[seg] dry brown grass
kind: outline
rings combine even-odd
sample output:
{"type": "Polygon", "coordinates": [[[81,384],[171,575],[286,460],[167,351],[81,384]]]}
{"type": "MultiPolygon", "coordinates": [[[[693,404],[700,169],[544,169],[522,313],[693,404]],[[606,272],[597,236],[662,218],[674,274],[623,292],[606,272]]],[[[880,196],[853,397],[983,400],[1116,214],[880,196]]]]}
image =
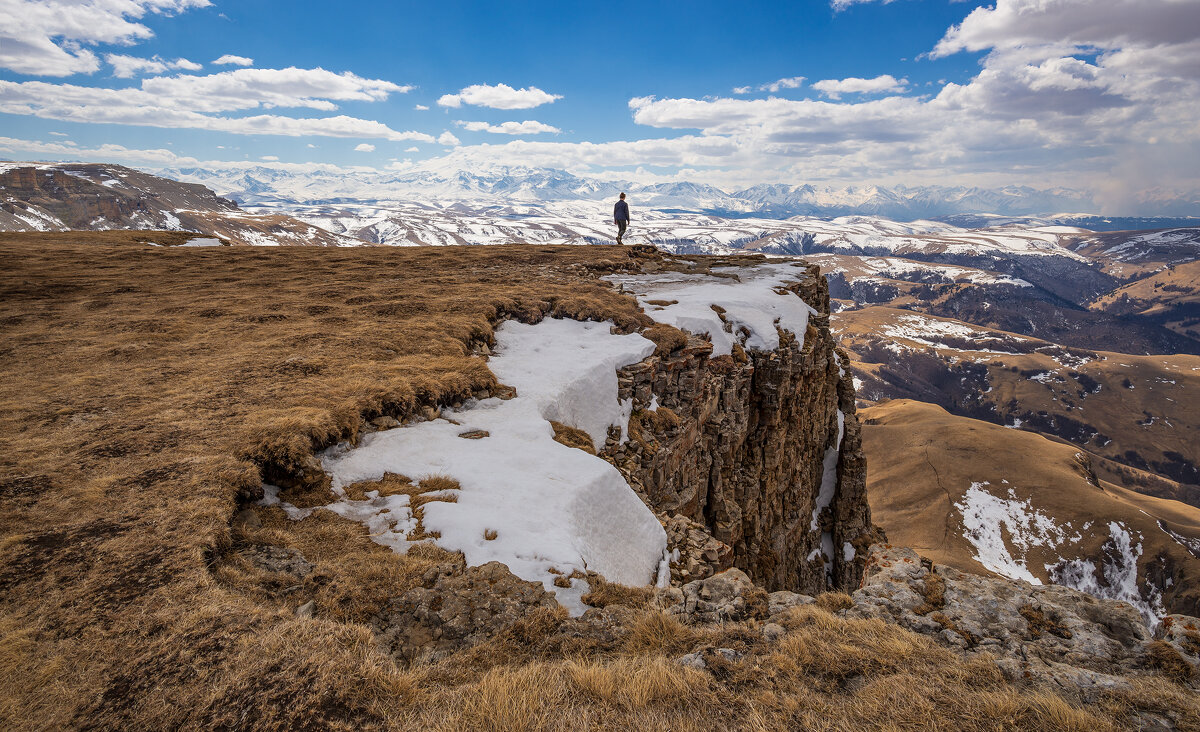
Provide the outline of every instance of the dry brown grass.
{"type": "Polygon", "coordinates": [[[923,603],[912,610],[916,615],[923,615],[941,609],[945,606],[945,582],[943,578],[931,570],[924,579],[922,587],[923,603]]]}
{"type": "Polygon", "coordinates": [[[853,600],[848,594],[841,592],[825,592],[817,596],[815,605],[820,608],[830,612],[847,609],[854,606],[853,600]]]}
{"type": "MultiPolygon", "coordinates": [[[[650,609],[608,606],[613,622],[591,626],[566,619],[561,609],[535,612],[492,640],[433,665],[403,670],[379,649],[365,623],[393,597],[461,564],[462,558],[429,545],[416,545],[404,557],[372,542],[365,528],[322,509],[293,522],[277,507],[253,507],[255,521],[231,521],[257,495],[262,478],[296,478],[319,446],[359,436],[369,420],[385,415],[401,420],[497,388],[478,351],[498,318],[611,317],[626,331],[647,324],[633,300],[597,283],[588,272],[621,269],[630,261],[617,249],[521,247],[340,250],[162,249],[132,245],[60,243],[66,239],[0,236],[0,428],[8,439],[0,461],[0,722],[4,729],[105,728],[430,729],[670,729],[1109,728],[1128,726],[1130,708],[1175,709],[1183,726],[1200,726],[1197,703],[1167,681],[1083,710],[1051,694],[1009,686],[987,663],[963,661],[932,642],[892,626],[838,618],[817,608],[797,608],[781,619],[788,634],[768,646],[754,623],[688,629],[650,609]],[[304,577],[258,569],[242,553],[262,545],[299,550],[314,568],[304,577]],[[712,674],[679,667],[675,655],[704,648],[734,648],[748,655],[712,674]],[[298,618],[295,609],[315,601],[315,617],[298,618]]],[[[358,501],[370,490],[421,496],[451,486],[388,476],[347,490],[358,501]]],[[[322,505],[333,499],[315,485],[288,496],[322,505]]]]}
{"type": "Polygon", "coordinates": [[[650,587],[633,587],[610,582],[600,575],[593,573],[588,573],[589,592],[584,594],[581,598],[584,603],[595,607],[602,608],[611,605],[623,605],[633,608],[641,608],[650,603],[654,596],[654,589],[650,587]]]}
{"type": "Polygon", "coordinates": [[[583,430],[555,421],[550,421],[554,434],[554,440],[566,446],[584,450],[590,454],[596,454],[595,446],[590,435],[583,430]]]}
{"type": "MultiPolygon", "coordinates": [[[[670,353],[687,345],[688,337],[686,333],[670,325],[661,323],[656,323],[643,331],[642,335],[656,344],[655,355],[662,357],[669,355],[670,353]]],[[[670,302],[668,301],[651,301],[651,305],[655,302],[670,302]]]]}

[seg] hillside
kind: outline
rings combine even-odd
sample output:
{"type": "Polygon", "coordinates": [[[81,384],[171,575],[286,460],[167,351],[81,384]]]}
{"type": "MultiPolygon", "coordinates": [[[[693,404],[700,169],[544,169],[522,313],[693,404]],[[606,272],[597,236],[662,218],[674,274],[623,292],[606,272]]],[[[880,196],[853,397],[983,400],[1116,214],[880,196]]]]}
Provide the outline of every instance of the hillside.
{"type": "MultiPolygon", "coordinates": [[[[814,598],[755,586],[721,554],[739,541],[762,548],[747,570],[769,578],[769,544],[749,541],[772,520],[796,520],[806,541],[820,542],[799,576],[816,586],[853,578],[868,553],[847,540],[829,574],[821,570],[824,540],[850,524],[862,464],[852,395],[832,353],[822,281],[804,267],[762,270],[758,261],[630,257],[625,249],[536,247],[360,249],[189,247],[86,241],[0,241],[0,305],[5,332],[0,425],[14,440],[0,459],[0,646],[0,718],[6,728],[234,726],[381,728],[883,728],[931,723],[962,729],[1124,728],[1163,718],[1180,728],[1200,726],[1200,713],[1174,645],[1152,646],[1144,628],[1126,643],[1126,675],[1104,690],[1039,686],[990,657],[849,609],[868,600],[833,592],[814,598]],[[445,475],[384,476],[330,490],[326,446],[369,447],[400,427],[447,432],[452,443],[499,439],[469,422],[550,384],[508,388],[488,366],[502,367],[510,319],[527,328],[547,316],[613,321],[590,324],[597,338],[648,337],[657,355],[622,372],[575,369],[581,380],[629,390],[628,441],[609,430],[605,450],[648,490],[663,471],[661,444],[697,441],[688,475],[743,425],[772,427],[767,417],[821,411],[823,419],[800,421],[784,448],[804,447],[802,503],[784,512],[755,499],[731,462],[726,486],[743,494],[738,503],[690,501],[697,518],[730,530],[731,542],[713,541],[706,524],[681,514],[664,526],[668,542],[699,561],[672,564],[672,588],[622,587],[574,571],[552,587],[588,582],[590,611],[572,618],[540,584],[520,580],[499,564],[472,565],[443,547],[434,522],[472,506],[469,464],[444,463],[445,475]],[[742,283],[765,277],[762,295],[804,333],[776,332],[775,350],[754,350],[760,322],[729,305],[726,318],[747,318],[748,339],[725,355],[651,317],[638,300],[599,279],[619,273],[624,287],[729,286],[738,272],[742,283]],[[728,396],[684,409],[690,383],[728,396]],[[749,367],[776,374],[760,394],[749,380],[749,367]],[[711,404],[718,406],[708,431],[690,421],[711,404]],[[398,534],[415,544],[403,555],[382,544],[398,534]],[[679,584],[674,573],[694,570],[704,579],[679,584]]],[[[587,403],[593,384],[558,402],[560,422],[521,439],[555,438],[556,454],[585,459],[596,446],[570,405],[587,403]]],[[[475,547],[502,546],[506,523],[497,535],[472,535],[475,547]]],[[[790,467],[759,452],[764,469],[790,467]]],[[[690,510],[686,482],[675,496],[690,510]]],[[[1099,630],[1081,619],[1080,638],[1099,630]]]]}
{"type": "Polygon", "coordinates": [[[864,443],[868,459],[868,486],[873,516],[895,544],[910,547],[936,562],[973,573],[988,571],[1010,578],[1063,584],[1134,604],[1145,614],[1160,617],[1166,612],[1196,614],[1200,609],[1200,508],[1140,494],[1099,479],[1086,455],[1073,448],[1033,434],[952,415],[931,404],[897,399],[864,410],[864,443]]]}
{"type": "Polygon", "coordinates": [[[0,163],[0,231],[64,231],[68,230],[147,229],[198,232],[237,244],[338,246],[359,245],[363,242],[339,236],[279,213],[250,214],[201,185],[182,183],[117,165],[97,164],[42,164],[0,163]]]}
{"type": "MultiPolygon", "coordinates": [[[[1143,356],[1069,348],[1015,334],[883,306],[839,313],[834,328],[853,357],[863,399],[911,398],[937,404],[955,413],[1021,429],[1034,430],[1070,442],[1100,458],[1153,472],[1180,483],[1200,484],[1200,426],[1195,419],[1194,395],[1200,387],[1200,357],[1187,355],[1143,356]]],[[[1195,502],[1195,494],[1187,490],[1172,496],[1195,502]]]]}

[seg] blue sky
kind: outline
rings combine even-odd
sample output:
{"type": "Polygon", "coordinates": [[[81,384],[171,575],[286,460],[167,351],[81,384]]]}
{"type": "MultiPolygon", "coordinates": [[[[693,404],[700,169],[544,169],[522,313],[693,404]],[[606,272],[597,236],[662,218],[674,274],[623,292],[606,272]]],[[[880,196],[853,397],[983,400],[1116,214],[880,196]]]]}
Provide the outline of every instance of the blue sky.
{"type": "Polygon", "coordinates": [[[332,3],[205,0],[0,0],[0,13],[16,20],[0,29],[0,158],[109,160],[147,167],[202,165],[352,166],[474,168],[491,164],[559,167],[602,177],[703,180],[728,187],[759,182],[873,183],[1064,186],[1087,188],[1125,209],[1155,192],[1195,193],[1200,159],[1200,0],[998,0],[993,4],[939,0],[832,0],[768,3],[683,2],[594,4],[551,2],[332,3]]]}

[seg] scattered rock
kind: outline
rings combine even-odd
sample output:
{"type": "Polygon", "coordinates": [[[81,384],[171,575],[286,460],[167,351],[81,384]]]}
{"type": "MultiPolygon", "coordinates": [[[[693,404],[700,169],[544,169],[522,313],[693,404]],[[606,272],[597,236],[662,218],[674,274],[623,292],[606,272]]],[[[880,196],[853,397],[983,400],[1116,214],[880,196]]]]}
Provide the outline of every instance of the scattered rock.
{"type": "Polygon", "coordinates": [[[240,551],[239,555],[246,559],[251,565],[263,571],[293,575],[299,578],[305,577],[313,571],[314,565],[306,560],[302,553],[295,549],[269,545],[259,545],[246,548],[240,551]]]}
{"type": "Polygon", "coordinates": [[[701,654],[693,652],[685,655],[677,659],[677,663],[685,667],[699,671],[703,671],[707,670],[707,666],[701,654]]]}
{"type": "Polygon", "coordinates": [[[316,608],[315,601],[310,600],[297,608],[296,611],[296,615],[298,618],[305,619],[314,617],[316,608]]]}
{"type": "Polygon", "coordinates": [[[380,644],[398,660],[411,664],[438,660],[456,651],[487,640],[538,608],[557,609],[558,604],[553,595],[545,591],[541,584],[522,580],[512,575],[504,564],[492,562],[480,566],[467,568],[450,575],[437,575],[430,587],[415,588],[392,600],[387,608],[370,622],[380,644]]]}
{"type": "Polygon", "coordinates": [[[814,597],[807,595],[786,591],[769,592],[768,599],[768,613],[771,617],[793,607],[810,604],[816,601],[814,597]]]}
{"type": "Polygon", "coordinates": [[[401,426],[401,423],[395,417],[384,415],[371,420],[371,424],[378,429],[389,429],[401,426]]]}
{"type": "Polygon", "coordinates": [[[674,515],[663,522],[667,537],[667,548],[672,557],[670,564],[672,584],[682,585],[692,581],[708,578],[733,566],[733,551],[731,547],[713,537],[702,524],[681,515],[674,515]]]}
{"type": "Polygon", "coordinates": [[[479,429],[475,429],[462,432],[457,436],[464,439],[473,439],[471,440],[481,439],[490,436],[490,431],[479,429]]]}
{"type": "MultiPolygon", "coordinates": [[[[1148,644],[1153,642],[1139,612],[1126,603],[1102,599],[1058,585],[1037,586],[1007,579],[973,575],[924,561],[913,550],[878,544],[871,547],[863,587],[853,594],[854,606],[845,612],[848,617],[875,617],[894,622],[910,630],[935,637],[967,654],[985,651],[997,657],[997,665],[1009,680],[1043,682],[1091,701],[1102,691],[1131,688],[1127,680],[1118,676],[1134,668],[1147,668],[1148,644]],[[940,608],[931,612],[929,587],[937,585],[940,608]],[[935,572],[940,581],[929,582],[935,572]]],[[[1189,622],[1200,628],[1200,621],[1182,616],[1171,616],[1179,619],[1164,627],[1164,636],[1189,622]]]]}
{"type": "Polygon", "coordinates": [[[1158,630],[1162,641],[1174,648],[1181,658],[1191,669],[1190,678],[1200,677],[1200,619],[1183,615],[1173,614],[1164,617],[1158,630]]]}
{"type": "Polygon", "coordinates": [[[747,575],[739,569],[733,568],[720,573],[710,578],[689,583],[680,588],[681,601],[668,608],[668,612],[684,622],[700,622],[705,623],[742,620],[753,618],[766,618],[768,609],[767,593],[752,583],[747,575]]]}
{"type": "Polygon", "coordinates": [[[766,623],[761,627],[761,632],[765,640],[773,643],[786,634],[786,630],[780,625],[776,623],[766,623]]]}

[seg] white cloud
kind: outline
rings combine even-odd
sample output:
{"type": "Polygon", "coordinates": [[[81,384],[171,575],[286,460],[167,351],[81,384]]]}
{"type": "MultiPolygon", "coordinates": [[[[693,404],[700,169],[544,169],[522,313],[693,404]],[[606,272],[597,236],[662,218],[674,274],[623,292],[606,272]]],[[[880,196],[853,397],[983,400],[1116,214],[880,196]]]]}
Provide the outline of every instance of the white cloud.
{"type": "Polygon", "coordinates": [[[732,91],[734,94],[743,95],[749,94],[755,91],[763,92],[776,93],[783,89],[793,89],[801,87],[806,79],[806,77],[801,76],[792,77],[779,79],[773,82],[762,84],[756,87],[750,86],[735,87],[732,91]]]}
{"type": "Polygon", "coordinates": [[[411,147],[405,149],[405,152],[419,152],[419,148],[415,146],[411,146],[411,147]]]}
{"type": "Polygon", "coordinates": [[[67,137],[70,136],[66,133],[59,132],[55,131],[52,131],[48,133],[49,135],[60,137],[67,137]]]}
{"type": "Polygon", "coordinates": [[[99,58],[87,47],[102,43],[129,45],[154,36],[150,29],[137,21],[149,13],[170,15],[210,5],[209,0],[91,0],[87,2],[72,0],[0,0],[0,16],[5,20],[0,25],[0,67],[28,75],[65,76],[77,73],[93,73],[100,68],[99,58]]]}
{"type": "Polygon", "coordinates": [[[561,129],[537,121],[527,120],[522,122],[508,121],[495,125],[479,121],[455,121],[456,124],[468,131],[479,132],[487,132],[495,134],[520,135],[530,135],[544,133],[560,133],[561,129]]]}
{"type": "Polygon", "coordinates": [[[104,60],[114,68],[113,76],[120,78],[128,78],[145,73],[162,73],[169,70],[177,70],[196,71],[204,67],[185,58],[179,58],[172,61],[165,60],[156,56],[150,59],[117,54],[107,54],[104,60]]]}
{"type": "Polygon", "coordinates": [[[151,77],[143,80],[138,87],[116,89],[41,82],[13,82],[0,80],[0,112],[69,121],[215,130],[243,134],[260,134],[375,138],[432,142],[434,138],[426,133],[396,131],[379,122],[342,115],[309,119],[267,114],[239,117],[218,116],[222,113],[281,107],[304,107],[325,111],[337,109],[333,100],[378,101],[409,89],[383,80],[365,79],[350,73],[339,74],[321,69],[241,69],[204,76],[151,77]]]}
{"type": "Polygon", "coordinates": [[[201,76],[154,77],[142,81],[141,89],[153,95],[185,101],[191,109],[202,111],[223,111],[261,107],[305,107],[324,110],[337,109],[333,101],[383,101],[392,93],[407,93],[413,87],[398,85],[388,81],[360,77],[350,72],[336,73],[321,68],[307,69],[291,67],[283,69],[261,69],[245,68],[201,76]]]}
{"type": "Polygon", "coordinates": [[[269,162],[279,162],[279,156],[269,155],[261,156],[261,160],[269,162]]]}
{"type": "Polygon", "coordinates": [[[863,94],[886,93],[901,93],[907,90],[907,79],[896,80],[891,74],[874,77],[870,79],[851,77],[839,80],[823,80],[813,83],[813,88],[832,99],[840,99],[842,94],[854,93],[863,94]]]}
{"type": "Polygon", "coordinates": [[[31,155],[87,161],[108,160],[154,165],[186,164],[199,162],[193,158],[182,158],[171,151],[164,149],[142,150],[130,149],[119,145],[107,144],[92,148],[82,148],[70,141],[56,141],[52,142],[34,141],[4,137],[0,137],[0,153],[7,155],[31,155]]]}
{"type": "Polygon", "coordinates": [[[413,108],[417,111],[428,111],[429,107],[425,105],[420,104],[416,104],[413,108]]]}
{"type": "MultiPolygon", "coordinates": [[[[836,11],[841,11],[857,4],[865,4],[876,1],[874,0],[831,0],[830,6],[836,11]]],[[[888,4],[895,0],[881,0],[881,4],[888,4]]]]}
{"type": "Polygon", "coordinates": [[[374,145],[366,143],[359,143],[354,149],[354,151],[359,152],[374,152],[376,148],[374,145]]]}
{"type": "Polygon", "coordinates": [[[951,28],[936,46],[931,55],[935,57],[944,56],[961,51],[1002,50],[1031,45],[1090,46],[1109,49],[1131,46],[1151,46],[1186,43],[1200,38],[1197,4],[1195,0],[998,0],[994,6],[976,8],[958,25],[951,28]]]}
{"type": "Polygon", "coordinates": [[[533,108],[562,98],[561,95],[550,94],[536,87],[515,89],[503,83],[495,85],[473,85],[466,87],[456,94],[447,94],[438,99],[437,104],[444,107],[459,108],[462,104],[508,110],[533,108]]]}
{"type": "Polygon", "coordinates": [[[457,146],[461,144],[459,139],[450,132],[445,130],[437,139],[437,143],[446,146],[457,146]]]}
{"type": "Polygon", "coordinates": [[[317,149],[315,148],[319,147],[312,143],[307,143],[306,147],[310,149],[317,149]]]}
{"type": "Polygon", "coordinates": [[[216,65],[233,65],[245,67],[252,66],[254,62],[253,58],[229,54],[225,54],[211,62],[216,65]]]}
{"type": "Polygon", "coordinates": [[[772,93],[776,93],[783,89],[792,89],[799,88],[804,82],[806,77],[800,76],[795,77],[784,78],[759,87],[760,91],[767,91],[772,93]]]}

